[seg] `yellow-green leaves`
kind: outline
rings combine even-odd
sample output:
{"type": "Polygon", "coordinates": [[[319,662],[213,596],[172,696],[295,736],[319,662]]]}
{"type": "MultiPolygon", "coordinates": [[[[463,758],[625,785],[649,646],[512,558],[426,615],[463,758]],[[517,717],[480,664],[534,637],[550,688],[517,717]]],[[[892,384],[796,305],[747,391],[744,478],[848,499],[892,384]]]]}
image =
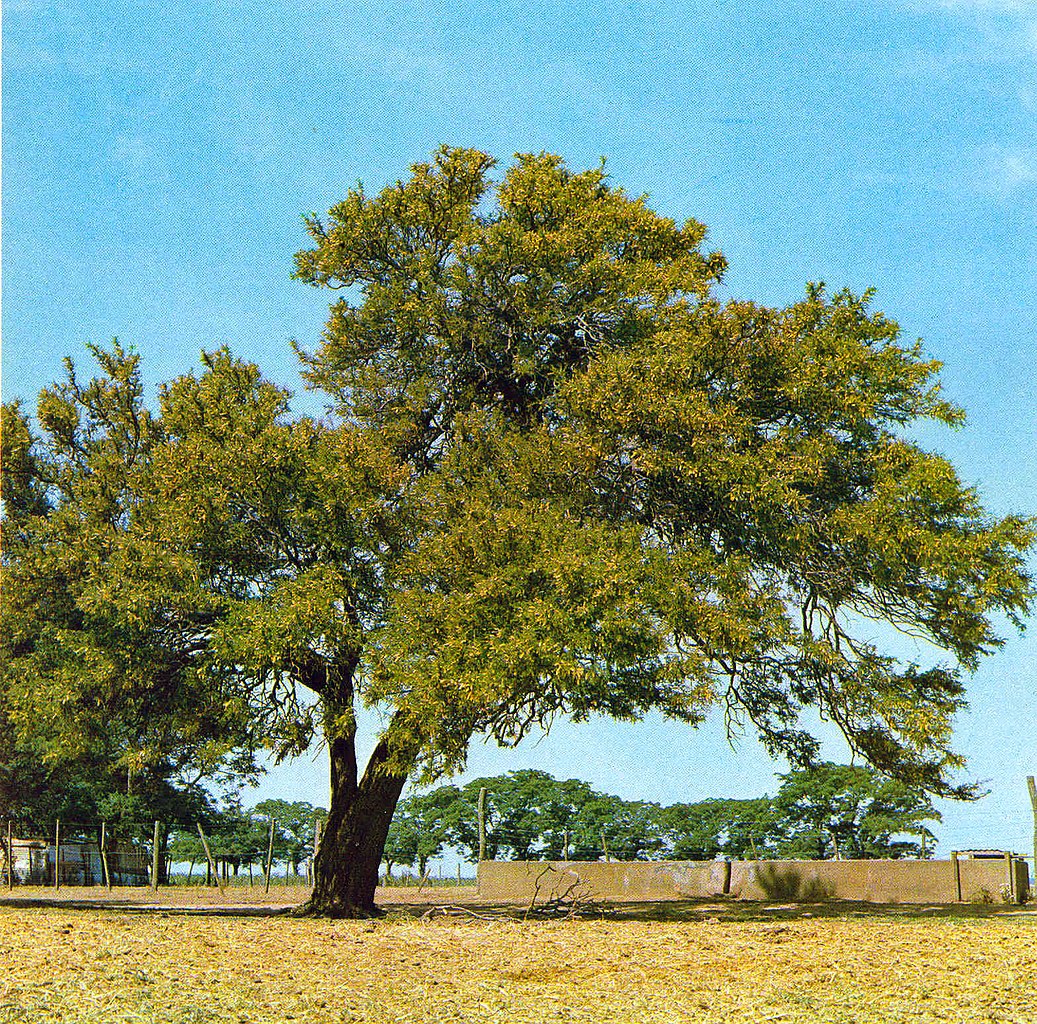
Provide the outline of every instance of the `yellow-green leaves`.
{"type": "Polygon", "coordinates": [[[937,370],[917,343],[904,345],[896,322],[872,308],[873,298],[810,284],[803,300],[782,310],[712,296],[725,261],[701,253],[705,229],[693,220],[681,227],[614,185],[601,167],[576,173],[552,154],[520,154],[493,186],[489,156],[445,148],[410,178],[370,199],[357,190],[331,212],[331,227],[310,220],[315,249],[298,255],[299,275],[314,284],[358,286],[334,305],[321,349],[307,359],[309,380],[333,394],[346,421],[384,441],[387,461],[414,474],[398,483],[414,539],[385,565],[383,621],[370,635],[367,662],[377,696],[406,710],[425,734],[434,764],[460,764],[472,729],[512,741],[558,713],[638,715],[651,706],[693,720],[713,702],[752,722],[773,749],[807,759],[817,747],[797,721],[807,705],[839,722],[852,746],[934,788],[948,787],[950,718],[963,701],[957,670],[899,665],[868,644],[859,623],[873,617],[930,640],[965,670],[998,643],[992,617],[1002,612],[1019,621],[1034,593],[1022,559],[1035,538],[1028,520],[992,520],[946,462],[913,446],[903,428],[922,418],[956,426],[963,414],[941,397],[937,370]]]}
{"type": "Polygon", "coordinates": [[[1034,593],[1024,560],[1035,539],[1033,521],[989,516],[946,461],[914,445],[906,428],[922,419],[955,426],[963,415],[940,395],[937,366],[864,296],[809,285],[804,299],[782,310],[715,296],[724,257],[702,252],[705,228],[691,219],[681,226],[612,183],[602,167],[575,172],[553,154],[522,154],[493,181],[494,159],[476,150],[445,148],[373,197],[356,187],[324,219],[306,218],[313,248],[296,255],[297,277],[337,290],[319,350],[303,355],[305,380],[335,403],[326,421],[292,417],[288,392],[224,349],[203,355],[203,369],[163,385],[154,417],[143,404],[136,355],[96,349],[102,372],[85,386],[74,375],[43,394],[38,412],[49,450],[34,443],[18,410],[4,410],[14,442],[20,595],[7,637],[18,673],[43,663],[61,709],[92,700],[112,687],[139,696],[127,719],[159,723],[136,748],[177,750],[211,764],[234,744],[301,750],[319,723],[342,750],[352,742],[354,699],[379,703],[391,713],[391,771],[456,769],[479,731],[511,744],[558,715],[639,717],[652,708],[692,723],[718,705],[731,719],[750,723],[773,750],[808,761],[818,747],[799,719],[808,707],[837,722],[855,749],[917,785],[947,792],[959,758],[949,745],[953,714],[964,703],[960,673],[998,645],[997,616],[1022,621],[1034,593]],[[930,667],[900,664],[871,642],[866,622],[877,619],[931,642],[950,662],[930,667]],[[56,638],[79,637],[98,659],[85,659],[56,638]],[[70,665],[91,665],[77,684],[70,665]]]}

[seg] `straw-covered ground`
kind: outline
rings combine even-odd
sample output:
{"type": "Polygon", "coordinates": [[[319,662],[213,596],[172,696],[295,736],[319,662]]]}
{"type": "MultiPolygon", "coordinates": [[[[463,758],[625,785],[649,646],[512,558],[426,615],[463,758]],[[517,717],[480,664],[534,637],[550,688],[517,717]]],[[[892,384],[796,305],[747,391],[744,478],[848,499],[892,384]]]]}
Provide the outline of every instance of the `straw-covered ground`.
{"type": "Polygon", "coordinates": [[[260,913],[212,913],[151,907],[106,908],[79,903],[38,907],[10,903],[0,907],[0,1024],[35,1022],[186,1024],[214,1021],[317,1024],[355,1022],[645,1022],[868,1024],[993,1021],[1032,1024],[1037,1020],[1037,918],[1027,912],[890,910],[744,907],[636,908],[625,915],[583,920],[517,920],[474,903],[433,913],[400,907],[379,922],[327,922],[260,913]]]}

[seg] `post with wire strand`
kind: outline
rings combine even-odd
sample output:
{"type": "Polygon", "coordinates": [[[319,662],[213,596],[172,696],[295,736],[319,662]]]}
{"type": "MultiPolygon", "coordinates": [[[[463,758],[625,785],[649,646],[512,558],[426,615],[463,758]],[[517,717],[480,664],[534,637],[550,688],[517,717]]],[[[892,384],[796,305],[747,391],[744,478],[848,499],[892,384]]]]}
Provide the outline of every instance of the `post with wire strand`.
{"type": "MultiPolygon", "coordinates": [[[[207,872],[211,872],[212,876],[214,877],[221,896],[224,894],[224,887],[220,877],[218,866],[215,861],[200,822],[196,822],[197,829],[207,860],[207,872]]],[[[208,883],[208,874],[207,876],[207,885],[208,883]]]]}
{"type": "Polygon", "coordinates": [[[1033,892],[1037,887],[1037,787],[1034,776],[1027,776],[1027,782],[1034,820],[1033,845],[1033,872],[1030,882],[1030,891],[1033,892]]]}
{"type": "Polygon", "coordinates": [[[269,893],[270,886],[273,855],[275,824],[273,817],[271,817],[270,822],[265,869],[265,893],[269,893]]]}
{"type": "Polygon", "coordinates": [[[314,818],[314,833],[312,855],[310,861],[309,869],[310,883],[315,884],[316,880],[315,876],[316,860],[319,852],[322,836],[322,823],[320,817],[314,818]]]}
{"type": "Polygon", "coordinates": [[[478,803],[478,823],[479,845],[479,854],[478,859],[481,864],[486,858],[486,840],[485,815],[486,795],[487,791],[485,787],[481,787],[479,792],[478,803]]]}
{"type": "Polygon", "coordinates": [[[60,841],[61,836],[60,819],[55,819],[55,844],[54,867],[54,887],[57,891],[60,887],[61,846],[60,841]]]}
{"type": "Polygon", "coordinates": [[[102,820],[99,849],[103,878],[104,884],[110,892],[112,888],[112,881],[108,858],[108,840],[106,822],[102,820]]]}
{"type": "Polygon", "coordinates": [[[158,820],[154,821],[153,834],[152,862],[151,875],[151,887],[153,891],[157,891],[159,883],[160,859],[160,824],[158,820]]]}

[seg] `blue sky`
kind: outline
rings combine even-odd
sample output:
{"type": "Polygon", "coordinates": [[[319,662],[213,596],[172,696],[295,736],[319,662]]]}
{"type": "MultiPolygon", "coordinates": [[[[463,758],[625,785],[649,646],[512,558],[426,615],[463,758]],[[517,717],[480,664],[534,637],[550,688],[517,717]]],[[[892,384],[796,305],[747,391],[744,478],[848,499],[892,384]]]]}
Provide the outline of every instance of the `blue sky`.
{"type": "MultiPolygon", "coordinates": [[[[963,431],[922,433],[925,444],[946,451],[995,512],[1037,511],[1037,9],[1030,0],[876,0],[870,3],[727,0],[595,4],[485,2],[295,5],[61,2],[8,0],[3,18],[3,395],[28,399],[59,374],[61,357],[115,336],[141,350],[152,383],[197,364],[199,350],[226,342],[281,382],[296,382],[289,339],[316,344],[329,297],[290,280],[291,255],[306,244],[300,214],[325,210],[359,179],[374,191],[443,142],[484,148],[505,160],[515,151],[555,151],[580,168],[606,156],[614,179],[673,217],[696,216],[730,260],[727,293],[773,304],[794,302],[808,280],[879,290],[875,303],[944,362],[945,391],[971,414],[963,431]]],[[[476,744],[471,767],[481,773],[536,766],[627,796],[668,801],[775,791],[771,765],[749,737],[732,753],[715,724],[696,732],[654,721],[638,726],[561,726],[543,741],[504,753],[476,744]]],[[[1037,642],[1028,634],[983,666],[971,684],[972,711],[959,722],[958,741],[992,794],[977,806],[944,806],[941,849],[989,844],[1029,851],[1032,822],[1023,777],[1037,771],[1037,642]]],[[[320,758],[273,772],[259,794],[324,801],[326,781],[320,758]]]]}

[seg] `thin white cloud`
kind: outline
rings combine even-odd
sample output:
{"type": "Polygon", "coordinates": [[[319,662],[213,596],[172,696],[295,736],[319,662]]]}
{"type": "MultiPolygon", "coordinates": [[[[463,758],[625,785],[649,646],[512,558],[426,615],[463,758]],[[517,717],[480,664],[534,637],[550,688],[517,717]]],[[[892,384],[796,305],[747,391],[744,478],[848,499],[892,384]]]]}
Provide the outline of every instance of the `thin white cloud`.
{"type": "Polygon", "coordinates": [[[974,153],[970,168],[962,167],[962,172],[957,185],[973,193],[1005,199],[1024,192],[1029,193],[1037,187],[1037,148],[1023,146],[1001,145],[990,145],[974,153]]]}
{"type": "Polygon", "coordinates": [[[995,178],[1002,186],[1012,190],[1021,186],[1037,183],[1037,150],[1013,150],[999,153],[992,162],[992,168],[995,178]]]}
{"type": "Polygon", "coordinates": [[[915,11],[942,12],[949,17],[970,21],[978,32],[977,50],[992,59],[1010,60],[1017,59],[1028,60],[1037,55],[1037,0],[900,0],[902,6],[915,11]]]}

